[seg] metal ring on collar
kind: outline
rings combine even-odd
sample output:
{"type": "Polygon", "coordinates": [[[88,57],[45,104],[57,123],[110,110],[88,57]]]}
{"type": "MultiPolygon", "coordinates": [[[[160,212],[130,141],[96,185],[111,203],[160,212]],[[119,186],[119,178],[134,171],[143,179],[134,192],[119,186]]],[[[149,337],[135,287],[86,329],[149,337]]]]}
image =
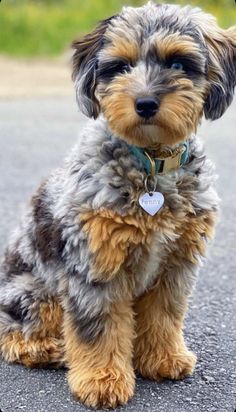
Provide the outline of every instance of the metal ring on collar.
{"type": "Polygon", "coordinates": [[[146,176],[144,182],[145,191],[149,193],[151,193],[155,192],[156,188],[156,184],[157,184],[155,176],[153,176],[150,174],[146,176]]]}

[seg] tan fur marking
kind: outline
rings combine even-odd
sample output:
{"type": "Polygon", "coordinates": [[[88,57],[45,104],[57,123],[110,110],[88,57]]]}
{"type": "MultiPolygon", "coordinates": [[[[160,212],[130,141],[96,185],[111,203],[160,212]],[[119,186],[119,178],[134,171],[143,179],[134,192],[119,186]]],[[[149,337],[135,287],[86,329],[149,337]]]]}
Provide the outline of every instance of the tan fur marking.
{"type": "Polygon", "coordinates": [[[126,59],[130,62],[134,63],[138,60],[140,53],[140,48],[136,40],[134,39],[127,39],[123,37],[119,36],[113,32],[110,33],[106,35],[106,36],[110,42],[113,42],[106,47],[105,47],[103,51],[104,55],[111,57],[126,59]]]}
{"type": "Polygon", "coordinates": [[[0,342],[1,352],[3,357],[5,361],[12,363],[20,363],[28,367],[33,368],[44,367],[50,364],[54,364],[54,366],[60,366],[63,362],[63,344],[62,340],[55,337],[48,337],[36,339],[31,338],[27,340],[20,331],[15,331],[2,336],[0,342]]]}
{"type": "Polygon", "coordinates": [[[94,280],[110,281],[117,273],[121,267],[129,253],[129,246],[141,244],[146,245],[150,244],[152,238],[153,230],[158,229],[160,233],[165,232],[166,236],[171,235],[176,226],[178,226],[179,222],[173,222],[173,218],[171,214],[167,209],[163,209],[156,218],[147,215],[139,214],[127,216],[119,216],[109,210],[102,210],[98,212],[91,212],[80,214],[80,220],[84,223],[83,230],[88,234],[90,251],[95,255],[94,269],[94,280]]]}
{"type": "Polygon", "coordinates": [[[126,75],[118,78],[110,83],[105,90],[100,103],[102,110],[110,126],[115,133],[126,138],[129,143],[135,142],[136,131],[135,127],[139,126],[140,120],[135,111],[134,103],[137,97],[137,89],[139,85],[139,81],[135,75],[129,73],[126,75]],[[122,122],[119,120],[122,119],[122,122]]]}
{"type": "MultiPolygon", "coordinates": [[[[211,238],[215,221],[215,214],[212,212],[208,212],[200,216],[188,215],[188,208],[191,212],[190,205],[186,204],[183,208],[182,214],[175,217],[167,207],[163,208],[154,218],[140,211],[130,216],[120,216],[109,210],[103,210],[84,213],[80,215],[80,220],[84,223],[83,230],[88,234],[89,248],[94,256],[94,272],[93,279],[101,281],[109,281],[116,275],[124,263],[129,254],[129,247],[136,245],[149,245],[152,239],[153,232],[157,231],[167,239],[173,239],[182,236],[183,256],[187,256],[190,261],[195,262],[198,255],[204,255],[205,249],[204,235],[211,238]],[[186,246],[191,245],[191,247],[186,246]]],[[[177,248],[176,255],[173,251],[173,259],[179,260],[179,251],[177,248]]],[[[175,241],[172,245],[176,246],[175,241]]]]}
{"type": "Polygon", "coordinates": [[[47,336],[55,336],[60,337],[62,333],[63,310],[61,306],[56,299],[52,299],[47,302],[43,302],[40,304],[39,313],[40,324],[36,332],[37,337],[43,338],[47,336]]]}
{"type": "Polygon", "coordinates": [[[136,330],[137,336],[134,348],[134,363],[135,367],[143,376],[151,379],[160,380],[162,377],[174,379],[178,379],[183,377],[192,373],[196,362],[196,356],[187,350],[182,333],[183,319],[187,306],[185,302],[176,302],[164,282],[164,280],[160,280],[155,289],[148,293],[138,301],[135,307],[137,325],[136,330]],[[179,312],[177,306],[180,305],[179,312]]]}
{"type": "Polygon", "coordinates": [[[9,362],[21,363],[28,367],[43,367],[51,363],[60,366],[63,362],[63,350],[62,327],[62,321],[63,311],[58,302],[54,298],[50,301],[41,303],[39,310],[39,324],[28,339],[23,335],[21,331],[14,331],[2,336],[0,340],[0,349],[4,359],[9,362]]]}
{"type": "Polygon", "coordinates": [[[193,40],[190,36],[182,36],[180,37],[178,33],[173,33],[164,37],[159,35],[155,37],[154,45],[155,44],[158,56],[162,59],[165,60],[175,55],[182,55],[180,56],[191,54],[201,54],[200,48],[193,40]]]}
{"type": "Polygon", "coordinates": [[[105,335],[93,344],[87,344],[80,341],[72,321],[69,315],[65,316],[64,330],[66,354],[66,361],[69,368],[68,379],[71,390],[75,397],[84,402],[87,406],[96,408],[101,407],[113,408],[119,405],[125,404],[133,395],[134,387],[134,374],[131,362],[132,357],[133,325],[133,312],[129,302],[121,302],[118,304],[114,304],[109,313],[110,318],[107,324],[107,331],[105,335]]]}
{"type": "Polygon", "coordinates": [[[161,109],[159,113],[157,122],[162,130],[159,133],[159,142],[169,144],[175,144],[182,139],[187,136],[196,131],[202,113],[204,100],[205,87],[199,88],[194,87],[191,81],[186,79],[178,80],[178,86],[181,85],[181,89],[176,91],[173,93],[169,93],[163,96],[161,103],[161,109]],[[171,122],[168,120],[171,119],[171,122]]]}
{"type": "Polygon", "coordinates": [[[212,239],[214,235],[214,229],[216,224],[217,218],[216,212],[208,211],[200,216],[192,217],[191,219],[187,220],[184,226],[184,230],[179,241],[176,242],[176,251],[173,252],[171,258],[176,266],[181,266],[183,257],[193,263],[198,263],[198,256],[205,256],[206,250],[206,244],[205,239],[212,239]]]}

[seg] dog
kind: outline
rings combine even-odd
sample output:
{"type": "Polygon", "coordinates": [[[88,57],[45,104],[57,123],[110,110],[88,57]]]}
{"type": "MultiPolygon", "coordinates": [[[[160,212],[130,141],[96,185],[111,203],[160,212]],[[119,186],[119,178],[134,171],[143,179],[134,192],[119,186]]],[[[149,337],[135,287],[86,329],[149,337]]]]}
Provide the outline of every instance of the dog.
{"type": "Polygon", "coordinates": [[[0,278],[0,350],[4,360],[23,364],[29,367],[67,366],[69,386],[75,397],[90,407],[112,408],[127,403],[134,392],[136,370],[145,378],[157,380],[164,378],[179,379],[192,374],[197,358],[186,346],[183,335],[183,324],[188,302],[208,240],[212,238],[217,217],[219,200],[214,188],[215,170],[211,161],[206,158],[202,144],[196,135],[196,130],[203,116],[211,121],[221,117],[232,101],[236,79],[236,27],[225,30],[219,28],[214,18],[197,8],[150,3],[138,8],[124,7],[121,13],[99,23],[96,29],[82,39],[74,42],[73,70],[77,99],[81,111],[91,119],[64,164],[43,183],[34,196],[19,226],[12,235],[1,265],[0,278]]]}

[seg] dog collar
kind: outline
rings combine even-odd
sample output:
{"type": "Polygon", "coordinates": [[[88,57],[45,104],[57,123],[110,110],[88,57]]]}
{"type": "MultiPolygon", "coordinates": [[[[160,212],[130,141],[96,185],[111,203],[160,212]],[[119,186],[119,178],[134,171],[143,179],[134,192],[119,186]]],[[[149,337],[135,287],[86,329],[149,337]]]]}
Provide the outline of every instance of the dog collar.
{"type": "Polygon", "coordinates": [[[154,176],[157,174],[162,174],[179,168],[188,162],[189,156],[189,141],[184,141],[186,142],[181,143],[172,151],[171,155],[168,155],[160,157],[155,157],[154,150],[147,150],[147,149],[129,145],[130,152],[142,163],[144,170],[148,173],[146,174],[154,176]]]}

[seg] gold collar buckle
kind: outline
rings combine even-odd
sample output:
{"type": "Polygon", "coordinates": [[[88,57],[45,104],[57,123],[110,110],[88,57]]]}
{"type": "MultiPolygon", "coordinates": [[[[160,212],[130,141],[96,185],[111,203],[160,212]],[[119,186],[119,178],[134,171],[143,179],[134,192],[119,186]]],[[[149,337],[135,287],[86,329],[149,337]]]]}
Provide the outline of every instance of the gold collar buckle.
{"type": "Polygon", "coordinates": [[[172,170],[174,170],[178,169],[181,165],[181,159],[183,152],[184,154],[185,148],[183,147],[179,147],[175,149],[175,150],[171,155],[167,156],[163,156],[154,158],[146,151],[144,151],[144,152],[150,163],[151,169],[151,176],[155,176],[157,174],[155,173],[162,174],[163,174],[172,170]],[[163,165],[161,172],[156,172],[156,160],[161,161],[163,165]]]}
{"type": "Polygon", "coordinates": [[[162,174],[170,171],[178,169],[181,165],[181,158],[183,153],[185,149],[183,147],[179,152],[163,159],[159,159],[164,161],[163,167],[162,174]]]}

